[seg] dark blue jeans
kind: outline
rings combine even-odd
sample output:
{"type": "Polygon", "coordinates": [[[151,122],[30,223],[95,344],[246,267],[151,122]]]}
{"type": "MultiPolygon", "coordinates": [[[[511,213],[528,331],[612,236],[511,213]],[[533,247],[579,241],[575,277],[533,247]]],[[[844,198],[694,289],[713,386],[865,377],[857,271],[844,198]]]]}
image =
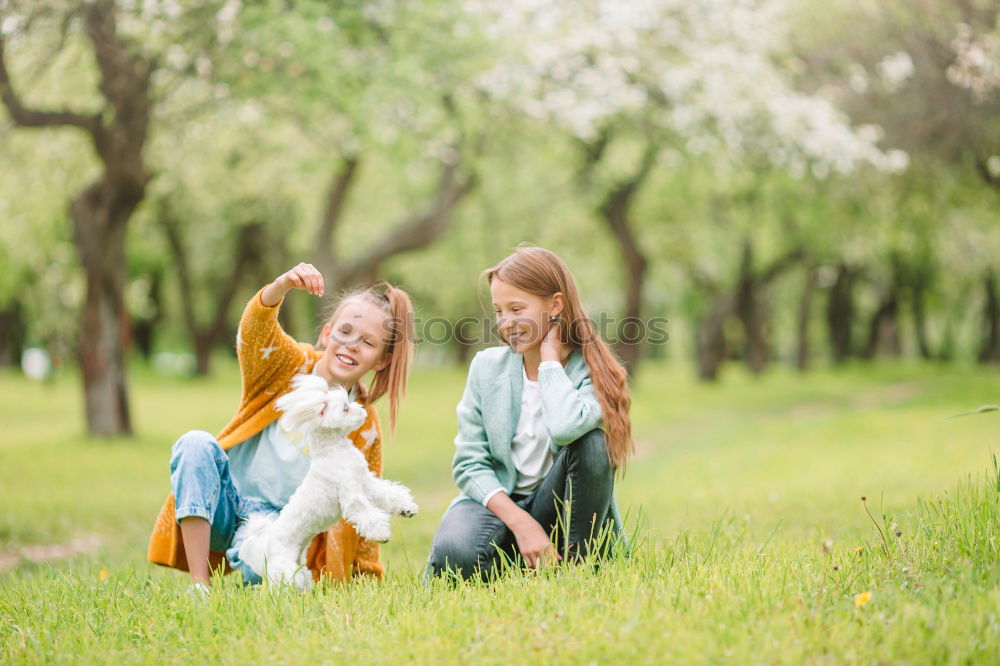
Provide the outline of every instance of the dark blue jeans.
{"type": "MultiPolygon", "coordinates": [[[[551,536],[555,531],[553,543],[563,556],[580,557],[585,556],[594,539],[612,521],[610,509],[614,482],[614,473],[607,455],[605,433],[596,428],[560,450],[547,475],[530,495],[512,497],[516,504],[528,512],[551,536]],[[564,524],[556,530],[557,524],[561,519],[564,524]]],[[[450,569],[466,578],[479,575],[486,579],[497,567],[502,553],[516,562],[522,562],[514,535],[498,517],[480,503],[472,500],[461,500],[447,511],[434,537],[427,573],[437,576],[450,569]]]]}

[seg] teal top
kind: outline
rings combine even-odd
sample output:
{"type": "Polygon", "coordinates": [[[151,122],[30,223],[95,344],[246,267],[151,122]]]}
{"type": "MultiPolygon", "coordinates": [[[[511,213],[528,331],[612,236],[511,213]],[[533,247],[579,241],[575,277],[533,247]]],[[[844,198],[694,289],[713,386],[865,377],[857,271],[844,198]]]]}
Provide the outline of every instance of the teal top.
{"type": "MultiPolygon", "coordinates": [[[[467,498],[482,504],[483,499],[498,489],[510,494],[516,485],[517,473],[511,451],[511,441],[519,420],[523,385],[523,355],[515,352],[508,346],[498,346],[479,351],[472,360],[464,393],[456,409],[458,425],[452,469],[453,476],[461,492],[450,505],[467,498]]],[[[554,453],[594,429],[601,426],[601,408],[593,387],[588,368],[581,352],[575,349],[564,364],[545,364],[539,368],[538,377],[542,406],[542,418],[551,438],[550,447],[554,453]]],[[[619,528],[622,522],[612,494],[611,514],[619,528]]]]}
{"type": "MultiPolygon", "coordinates": [[[[296,430],[286,430],[278,417],[258,433],[228,450],[231,477],[241,498],[247,498],[266,503],[278,509],[283,508],[305,477],[310,465],[308,446],[302,434],[296,430]]],[[[349,392],[349,399],[355,400],[356,392],[353,387],[349,392]]]]}

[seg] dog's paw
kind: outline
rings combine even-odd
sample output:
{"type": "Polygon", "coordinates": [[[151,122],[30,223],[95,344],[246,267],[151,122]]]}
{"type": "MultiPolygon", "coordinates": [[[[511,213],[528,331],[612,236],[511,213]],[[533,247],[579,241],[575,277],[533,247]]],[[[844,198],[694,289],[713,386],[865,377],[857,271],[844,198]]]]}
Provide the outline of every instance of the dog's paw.
{"type": "Polygon", "coordinates": [[[311,571],[303,564],[293,575],[290,582],[301,592],[308,592],[313,587],[313,579],[311,571]]]}
{"type": "Polygon", "coordinates": [[[418,514],[419,508],[417,504],[411,500],[409,500],[402,503],[399,508],[398,514],[403,517],[412,517],[418,514]]]}
{"type": "Polygon", "coordinates": [[[409,489],[401,484],[387,481],[381,487],[383,491],[382,501],[384,505],[382,508],[386,509],[390,514],[406,517],[410,517],[416,515],[419,510],[409,489]]]}
{"type": "Polygon", "coordinates": [[[267,541],[265,536],[255,535],[246,539],[240,547],[239,558],[257,575],[264,576],[266,570],[267,548],[267,541]]]}
{"type": "Polygon", "coordinates": [[[256,513],[250,516],[245,527],[245,537],[239,551],[239,558],[253,570],[253,572],[264,577],[267,559],[271,556],[271,541],[268,534],[268,530],[276,518],[275,514],[256,513]]]}
{"type": "Polygon", "coordinates": [[[280,557],[276,557],[269,560],[267,564],[266,570],[268,581],[272,584],[278,586],[287,584],[291,585],[295,585],[295,577],[300,567],[296,562],[280,557]]]}
{"type": "Polygon", "coordinates": [[[383,543],[389,541],[391,534],[391,530],[389,522],[388,515],[377,513],[363,515],[352,521],[360,536],[371,541],[383,543]]]}

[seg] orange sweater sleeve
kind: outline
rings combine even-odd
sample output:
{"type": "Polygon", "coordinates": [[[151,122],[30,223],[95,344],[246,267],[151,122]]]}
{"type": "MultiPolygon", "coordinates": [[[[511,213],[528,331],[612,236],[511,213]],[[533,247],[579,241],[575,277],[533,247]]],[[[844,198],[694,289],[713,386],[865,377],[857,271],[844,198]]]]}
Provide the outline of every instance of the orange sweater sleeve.
{"type": "MultiPolygon", "coordinates": [[[[384,565],[379,559],[380,554],[379,543],[364,538],[359,536],[357,549],[352,567],[353,574],[364,574],[371,575],[378,579],[382,579],[384,572],[384,565]]],[[[373,426],[375,430],[374,438],[365,452],[365,456],[368,463],[369,470],[377,477],[382,477],[382,438],[381,425],[377,414],[372,407],[373,426]]]]}
{"type": "Polygon", "coordinates": [[[242,378],[244,400],[248,400],[272,383],[272,379],[302,365],[306,359],[306,355],[295,340],[282,329],[278,320],[278,313],[284,297],[274,306],[265,306],[261,299],[265,284],[248,303],[241,317],[235,343],[242,378]]]}

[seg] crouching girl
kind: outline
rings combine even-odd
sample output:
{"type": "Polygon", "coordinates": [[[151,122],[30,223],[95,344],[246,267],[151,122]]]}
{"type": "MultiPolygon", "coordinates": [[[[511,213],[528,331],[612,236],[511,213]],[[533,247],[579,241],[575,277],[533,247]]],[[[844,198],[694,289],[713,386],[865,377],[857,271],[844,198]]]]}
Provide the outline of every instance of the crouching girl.
{"type": "MultiPolygon", "coordinates": [[[[382,475],[381,427],[374,403],[388,395],[390,424],[394,428],[399,404],[404,395],[413,352],[412,307],[406,292],[384,283],[344,295],[326,320],[316,346],[297,341],[283,331],[278,322],[279,306],[290,289],[301,289],[320,298],[324,293],[323,277],[312,265],[301,263],[259,290],[250,300],[241,317],[235,341],[242,382],[241,402],[234,416],[218,435],[198,430],[187,431],[174,443],[170,463],[170,493],[159,514],[148,546],[148,561],[190,572],[192,583],[206,585],[213,568],[242,571],[244,582],[257,583],[261,578],[238,558],[244,519],[252,513],[280,511],[307,473],[310,461],[300,433],[283,430],[274,402],[290,390],[293,376],[309,372],[348,390],[350,399],[361,403],[368,413],[364,424],[350,435],[353,444],[363,453],[373,474],[382,475]],[[368,373],[374,373],[369,385],[361,381],[368,373]]],[[[381,578],[384,572],[377,543],[360,538],[352,526],[343,519],[311,542],[306,561],[316,580],[322,575],[341,581],[359,573],[381,578]]]]}
{"type": "Polygon", "coordinates": [[[613,494],[614,474],[634,451],[629,414],[630,400],[625,369],[597,333],[582,306],[573,277],[565,263],[554,253],[536,247],[522,247],[486,272],[499,334],[506,345],[480,351],[471,362],[466,388],[457,409],[458,427],[451,473],[462,493],[452,501],[434,537],[427,573],[438,575],[450,569],[463,577],[491,574],[503,557],[535,567],[563,559],[563,553],[579,560],[604,536],[620,537],[622,525],[613,494]]]}

